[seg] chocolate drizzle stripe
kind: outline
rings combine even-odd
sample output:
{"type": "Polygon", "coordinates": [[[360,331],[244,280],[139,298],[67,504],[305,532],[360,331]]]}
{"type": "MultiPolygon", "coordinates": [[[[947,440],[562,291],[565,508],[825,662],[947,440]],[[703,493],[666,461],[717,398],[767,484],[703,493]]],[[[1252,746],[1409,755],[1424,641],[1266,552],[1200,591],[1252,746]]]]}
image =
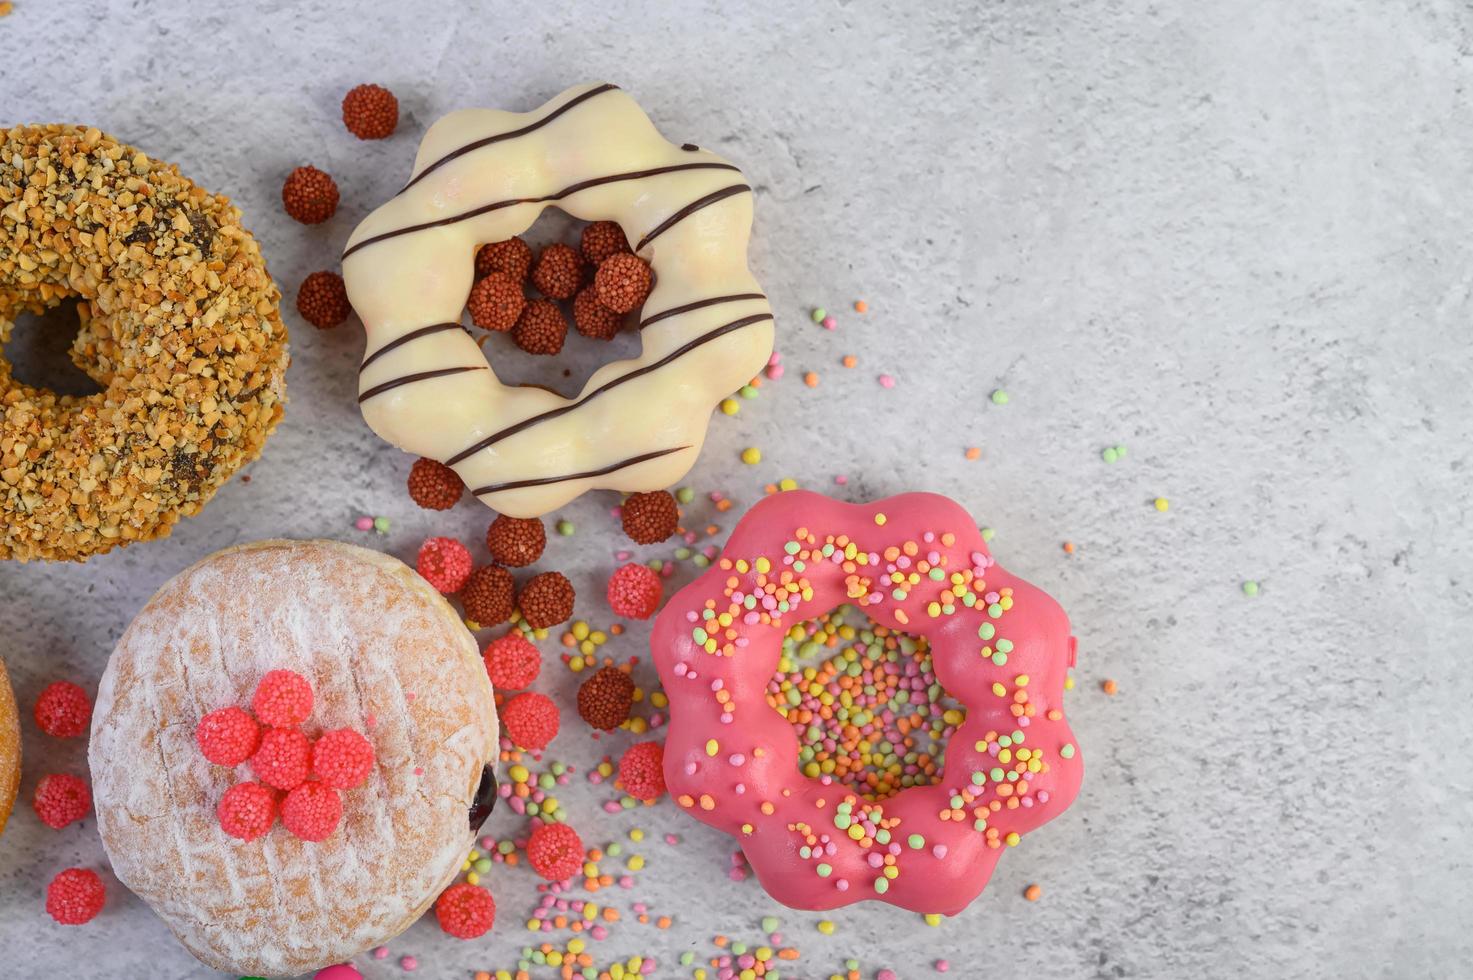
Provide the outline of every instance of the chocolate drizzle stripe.
{"type": "Polygon", "coordinates": [[[399,193],[401,194],[432,172],[444,165],[464,155],[489,145],[513,139],[535,131],[547,125],[578,105],[598,95],[619,88],[611,83],[605,83],[570,100],[540,119],[518,129],[497,134],[477,140],[456,149],[435,161],[411,179],[399,193]]]}
{"type": "Polygon", "coordinates": [[[617,463],[595,470],[555,477],[536,478],[485,486],[472,491],[472,495],[479,496],[509,490],[548,485],[580,479],[602,476],[641,463],[665,456],[690,448],[689,446],[678,446],[672,448],[655,451],[628,458],[617,463]]]}
{"type": "Polygon", "coordinates": [[[387,343],[366,357],[360,365],[360,373],[364,370],[373,362],[382,356],[397,348],[422,337],[449,330],[456,329],[465,330],[461,323],[455,322],[450,322],[431,325],[414,330],[387,343]]]}
{"type": "Polygon", "coordinates": [[[697,211],[734,195],[746,192],[750,192],[751,188],[744,183],[726,187],[705,196],[687,205],[676,212],[644,236],[635,248],[635,252],[641,251],[652,241],[671,227],[697,211]]]}
{"type": "Polygon", "coordinates": [[[658,360],[612,380],[574,402],[525,419],[490,435],[445,461],[452,466],[504,439],[541,423],[569,413],[588,403],[598,396],[628,382],[666,366],[694,350],[723,336],[755,323],[773,319],[771,312],[746,316],[722,325],[690,341],[658,360]]]}
{"type": "Polygon", "coordinates": [[[654,323],[664,319],[707,307],[746,300],[765,300],[766,296],[762,293],[742,293],[708,298],[668,309],[645,318],[639,323],[638,329],[642,330],[654,323]]]}
{"type": "Polygon", "coordinates": [[[471,371],[486,370],[486,365],[478,366],[462,366],[415,373],[391,380],[375,386],[359,395],[358,400],[360,404],[373,397],[398,387],[417,382],[471,371]]]}
{"type": "MultiPolygon", "coordinates": [[[[604,176],[581,181],[553,194],[541,197],[511,199],[490,203],[462,213],[428,222],[402,227],[367,238],[348,247],[341,257],[345,259],[366,246],[382,241],[432,228],[447,226],[497,210],[524,204],[535,204],[555,202],[592,187],[629,180],[637,180],[674,172],[708,169],[739,171],[733,164],[715,162],[699,162],[667,166],[604,176]]],[[[686,214],[681,213],[665,223],[653,235],[686,214]]],[[[735,189],[725,189],[731,193],[748,189],[744,184],[735,189]]],[[[697,204],[714,203],[705,199],[697,204]]]]}

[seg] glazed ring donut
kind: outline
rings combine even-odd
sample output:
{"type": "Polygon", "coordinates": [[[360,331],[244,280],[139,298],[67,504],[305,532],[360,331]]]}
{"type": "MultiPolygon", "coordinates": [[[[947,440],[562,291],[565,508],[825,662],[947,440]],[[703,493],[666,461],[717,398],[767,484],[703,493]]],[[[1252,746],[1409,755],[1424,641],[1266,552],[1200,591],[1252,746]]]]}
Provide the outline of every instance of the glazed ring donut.
{"type": "Polygon", "coordinates": [[[594,488],[643,491],[667,487],[688,472],[699,451],[713,407],[761,370],[773,348],[771,307],[747,267],[746,251],[752,215],[752,191],[736,166],[689,143],[679,147],[664,140],[633,99],[610,84],[575,86],[530,114],[470,109],[443,117],[425,134],[408,186],[357,226],[344,253],[344,275],[350,297],[368,332],[358,402],[373,431],[404,450],[450,464],[483,502],[513,517],[537,517],[594,488]],[[550,203],[583,220],[615,220],[653,270],[656,282],[641,321],[642,355],[601,367],[571,401],[542,388],[503,386],[459,321],[472,283],[474,254],[479,244],[507,239],[527,229],[550,203]]]}
{"type": "Polygon", "coordinates": [[[130,542],[166,536],[180,516],[193,515],[236,470],[259,454],[266,436],[281,418],[287,356],[285,328],[278,314],[279,296],[255,243],[226,197],[210,194],[141,152],[88,128],[52,125],[0,130],[0,344],[7,340],[19,311],[41,312],[68,297],[79,297],[80,329],[70,354],[104,390],[89,397],[61,396],[14,381],[9,364],[0,357],[0,558],[81,560],[130,542]]]}
{"type": "Polygon", "coordinates": [[[15,700],[3,660],[0,660],[0,835],[3,833],[14,803],[19,786],[21,765],[21,746],[18,714],[15,700]]]}
{"type": "Polygon", "coordinates": [[[658,618],[652,638],[653,659],[669,698],[670,724],[663,758],[667,784],[681,807],[703,822],[735,836],[764,887],[778,902],[818,911],[872,898],[923,913],[956,914],[981,892],[1003,848],[1064,810],[1077,795],[1083,764],[1062,711],[1062,695],[1074,648],[1066,615],[1048,595],[994,565],[973,520],[956,503],[934,494],[910,493],[863,505],[840,503],[811,492],[791,491],[763,499],[737,525],[717,564],[672,599],[658,618]],[[872,801],[827,775],[812,778],[799,771],[799,747],[792,726],[764,700],[788,630],[848,602],[880,625],[927,638],[937,680],[967,711],[948,741],[939,780],[872,801]]]}
{"type": "Polygon", "coordinates": [[[416,921],[457,874],[493,801],[499,730],[492,691],[476,642],[447,601],[412,570],[384,554],[330,541],[263,541],[210,555],[163,586],[124,631],[100,681],[88,751],[98,828],[117,878],[148,903],[193,955],[219,971],[260,976],[297,975],[344,961],[393,937],[416,921]],[[295,671],[313,688],[310,712],[298,730],[310,740],[344,727],[365,735],[375,752],[365,782],[341,791],[343,813],[324,840],[308,842],[286,829],[286,815],[252,840],[228,836],[216,809],[233,784],[268,778],[251,762],[231,768],[207,762],[197,741],[201,717],[230,706],[260,712],[252,697],[268,671],[295,671]]]}

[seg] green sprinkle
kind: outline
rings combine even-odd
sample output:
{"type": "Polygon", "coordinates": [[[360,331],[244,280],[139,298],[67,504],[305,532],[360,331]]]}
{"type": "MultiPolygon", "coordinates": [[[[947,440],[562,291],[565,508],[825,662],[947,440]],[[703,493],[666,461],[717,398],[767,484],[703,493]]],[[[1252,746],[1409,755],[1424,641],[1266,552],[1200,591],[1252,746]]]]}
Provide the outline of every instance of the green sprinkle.
{"type": "Polygon", "coordinates": [[[1072,743],[1066,743],[1061,747],[1060,752],[1061,757],[1065,759],[1072,759],[1075,754],[1075,748],[1072,743]]]}
{"type": "Polygon", "coordinates": [[[877,894],[883,894],[887,892],[889,887],[889,880],[883,877],[880,877],[874,881],[874,889],[877,894]]]}
{"type": "Polygon", "coordinates": [[[997,389],[991,393],[991,401],[995,404],[1000,405],[1004,405],[1008,403],[1009,397],[1006,391],[1001,389],[997,389]]]}
{"type": "Polygon", "coordinates": [[[705,568],[710,564],[710,560],[705,554],[697,553],[692,559],[693,564],[699,568],[705,568]]]}
{"type": "Polygon", "coordinates": [[[1255,596],[1259,593],[1260,587],[1258,582],[1254,580],[1247,580],[1242,583],[1241,587],[1243,594],[1250,597],[1255,596]]]}
{"type": "Polygon", "coordinates": [[[570,520],[564,519],[559,519],[555,525],[556,530],[559,535],[567,537],[573,535],[575,531],[575,525],[570,520]]]}
{"type": "Polygon", "coordinates": [[[830,876],[832,872],[832,869],[830,865],[826,863],[819,863],[815,870],[819,877],[826,878],[830,876]]]}
{"type": "Polygon", "coordinates": [[[697,643],[704,645],[709,638],[707,632],[701,627],[694,628],[692,633],[693,637],[697,643]]]}
{"type": "Polygon", "coordinates": [[[376,532],[382,534],[386,534],[390,529],[391,524],[389,518],[380,516],[374,518],[373,525],[376,532]]]}
{"type": "Polygon", "coordinates": [[[978,637],[983,640],[990,640],[996,635],[996,629],[994,625],[990,623],[984,622],[978,627],[978,637]]]}
{"type": "Polygon", "coordinates": [[[758,389],[750,385],[745,385],[737,392],[742,398],[750,400],[757,398],[759,394],[758,389]]]}
{"type": "Polygon", "coordinates": [[[774,916],[766,916],[761,919],[761,928],[764,933],[770,934],[777,931],[780,926],[780,920],[774,916]]]}
{"type": "Polygon", "coordinates": [[[815,307],[811,313],[811,318],[814,323],[821,323],[827,315],[826,309],[822,307],[815,307]]]}
{"type": "Polygon", "coordinates": [[[695,956],[695,952],[687,950],[681,953],[679,959],[680,965],[687,966],[694,962],[695,956]]]}
{"type": "Polygon", "coordinates": [[[991,542],[995,535],[995,530],[990,527],[981,527],[980,530],[981,536],[984,542],[991,542]]]}
{"type": "Polygon", "coordinates": [[[674,555],[676,559],[682,561],[687,560],[691,557],[693,553],[690,548],[682,546],[675,549],[674,555]]]}
{"type": "Polygon", "coordinates": [[[1008,659],[1006,653],[999,650],[993,654],[991,658],[992,663],[997,666],[1002,666],[1006,664],[1008,659]]]}
{"type": "Polygon", "coordinates": [[[619,857],[622,853],[623,850],[622,845],[617,842],[612,842],[603,850],[609,857],[619,857]]]}
{"type": "Polygon", "coordinates": [[[913,833],[908,836],[907,843],[910,848],[917,850],[922,849],[925,845],[925,839],[922,835],[913,833]]]}
{"type": "Polygon", "coordinates": [[[1110,464],[1116,463],[1119,457],[1116,447],[1107,447],[1101,451],[1101,457],[1105,463],[1110,464]]]}
{"type": "Polygon", "coordinates": [[[688,504],[693,501],[695,494],[693,489],[689,487],[681,487],[676,490],[675,495],[678,502],[682,504],[688,504]]]}

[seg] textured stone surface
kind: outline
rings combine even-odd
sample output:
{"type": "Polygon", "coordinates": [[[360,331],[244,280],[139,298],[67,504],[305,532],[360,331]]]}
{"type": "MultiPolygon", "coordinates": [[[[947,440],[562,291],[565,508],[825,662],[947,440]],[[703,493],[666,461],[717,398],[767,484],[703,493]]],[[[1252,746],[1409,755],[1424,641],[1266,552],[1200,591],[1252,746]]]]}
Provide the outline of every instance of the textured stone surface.
{"type": "MultiPolygon", "coordinates": [[[[237,199],[290,300],[306,273],[327,267],[355,222],[404,178],[422,127],[465,104],[530,108],[574,81],[607,77],[632,91],[671,137],[707,144],[744,165],[759,190],[754,266],[774,301],[787,376],[713,429],[690,485],[749,502],[780,476],[823,489],[842,471],[854,499],[925,486],[955,495],[994,528],[1000,561],[1058,595],[1080,635],[1079,687],[1069,705],[1089,771],[1077,807],[1004,857],[990,890],[966,914],[935,929],[885,907],[846,910],[832,939],[813,932],[815,916],[778,911],[755,884],[724,879],[729,843],[664,807],[608,818],[580,774],[561,795],[586,839],[602,844],[640,824],[650,864],[635,891],[599,894],[677,916],[670,932],[625,919],[597,954],[655,953],[668,977],[681,950],[708,956],[713,932],[755,943],[761,915],[776,912],[803,956],[785,976],[828,976],[850,955],[911,980],[942,954],[968,978],[1004,963],[1014,976],[1447,976],[1473,958],[1469,902],[1473,730],[1464,716],[1473,580],[1466,549],[1473,419],[1470,344],[1470,15],[1462,3],[1331,2],[999,4],[734,4],[729,8],[550,4],[471,13],[467,4],[18,2],[1,24],[3,120],[94,123],[237,199]],[[349,86],[371,79],[400,95],[401,129],[390,141],[362,145],[341,129],[336,105],[349,86]],[[333,222],[304,229],[280,213],[280,180],[304,162],[336,174],[344,202],[333,222]],[[806,319],[820,302],[839,315],[833,334],[806,319]],[[1118,442],[1129,457],[1108,467],[1099,450],[1118,442]],[[747,444],[765,452],[755,469],[736,461],[747,444]],[[1036,905],[1019,896],[1035,880],[1046,890],[1036,905]]],[[[430,529],[476,541],[491,516],[466,502],[446,516],[415,513],[402,492],[410,460],[368,433],[353,403],[357,324],[320,335],[292,312],[291,405],[264,458],[169,538],[76,566],[0,565],[0,646],[27,710],[44,683],[62,676],[93,686],[124,623],[166,577],[216,548],[273,534],[366,540],[407,558],[430,529]],[[383,539],[350,529],[362,513],[395,518],[383,539]]],[[[22,804],[0,844],[0,942],[10,975],[200,976],[203,972],[115,881],[104,917],[80,930],[53,926],[41,910],[43,884],[65,865],[103,866],[92,824],[52,833],[22,804]]],[[[491,874],[502,918],[491,938],[459,945],[426,920],[392,944],[393,959],[359,963],[373,977],[398,976],[397,956],[417,954],[428,977],[513,965],[534,891],[527,872],[491,874]]],[[[567,508],[578,535],[553,539],[541,567],[565,569],[585,595],[579,613],[606,622],[598,592],[620,542],[605,494],[567,508]]],[[[84,746],[46,739],[26,720],[26,800],[44,770],[83,771],[84,746]]],[[[552,754],[585,767],[627,734],[596,746],[572,723],[552,754]]],[[[569,342],[572,388],[608,350],[576,337],[569,342]]],[[[539,685],[571,699],[575,678],[552,663],[539,685]]],[[[538,376],[503,345],[493,350],[511,376],[538,376]]],[[[637,628],[606,650],[639,655],[646,631],[637,628]]]]}

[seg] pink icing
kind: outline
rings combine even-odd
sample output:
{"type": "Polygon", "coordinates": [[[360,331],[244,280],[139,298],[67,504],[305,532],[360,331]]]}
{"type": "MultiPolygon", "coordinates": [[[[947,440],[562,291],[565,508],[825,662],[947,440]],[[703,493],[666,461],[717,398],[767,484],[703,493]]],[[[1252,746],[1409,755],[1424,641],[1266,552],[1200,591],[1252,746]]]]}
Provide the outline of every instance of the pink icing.
{"type": "Polygon", "coordinates": [[[1062,712],[1063,685],[1074,652],[1068,619],[1052,597],[995,565],[973,519],[955,502],[935,494],[909,493],[867,504],[847,504],[804,490],[766,497],[742,518],[713,568],[673,597],[655,623],[651,652],[670,701],[664,768],[671,795],[696,819],[734,836],[765,889],[777,900],[797,908],[823,910],[871,898],[923,913],[956,914],[980,893],[1004,849],[1069,806],[1079,791],[1083,762],[1062,712]],[[870,805],[834,779],[808,779],[798,769],[798,744],[791,726],[765,702],[765,688],[778,664],[783,631],[849,602],[886,627],[928,637],[936,677],[969,712],[948,743],[943,777],[870,805]],[[827,539],[844,537],[871,563],[817,553],[827,539]],[[940,581],[923,574],[897,598],[887,571],[913,572],[940,567],[940,581]],[[763,581],[801,583],[786,612],[763,581]],[[1002,664],[993,660],[1002,640],[1011,643],[1002,664]],[[888,551],[913,542],[911,554],[888,551]],[[766,576],[758,570],[757,559],[768,559],[766,576]],[[808,533],[794,555],[799,528],[808,533]],[[727,624],[709,617],[731,612],[727,624]],[[849,816],[835,820],[847,802],[849,816]]]}

